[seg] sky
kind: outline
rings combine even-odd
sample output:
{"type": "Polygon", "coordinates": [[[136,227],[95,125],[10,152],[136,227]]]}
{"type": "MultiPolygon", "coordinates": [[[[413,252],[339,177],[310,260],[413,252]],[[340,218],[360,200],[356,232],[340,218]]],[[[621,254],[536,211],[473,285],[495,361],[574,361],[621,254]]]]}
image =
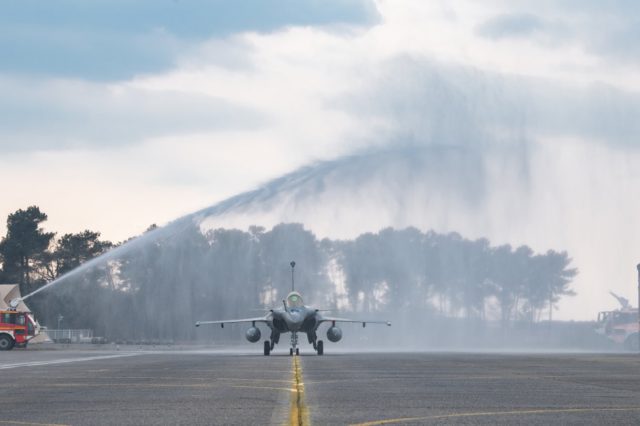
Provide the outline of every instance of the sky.
{"type": "Polygon", "coordinates": [[[252,0],[232,2],[219,0],[51,1],[24,0],[3,5],[0,28],[0,217],[35,203],[50,216],[46,228],[60,233],[99,230],[107,240],[121,241],[146,229],[241,193],[311,171],[323,184],[322,189],[307,190],[292,203],[282,198],[258,210],[212,221],[211,226],[245,226],[253,222],[272,224],[283,220],[300,221],[323,237],[343,238],[389,226],[455,231],[472,238],[487,237],[495,244],[529,244],[535,251],[568,250],[580,272],[573,286],[579,295],[561,302],[558,318],[591,320],[598,311],[617,307],[606,291],[613,290],[635,301],[635,265],[640,259],[639,189],[640,85],[640,3],[630,0],[486,1],[362,0],[252,0]]]}

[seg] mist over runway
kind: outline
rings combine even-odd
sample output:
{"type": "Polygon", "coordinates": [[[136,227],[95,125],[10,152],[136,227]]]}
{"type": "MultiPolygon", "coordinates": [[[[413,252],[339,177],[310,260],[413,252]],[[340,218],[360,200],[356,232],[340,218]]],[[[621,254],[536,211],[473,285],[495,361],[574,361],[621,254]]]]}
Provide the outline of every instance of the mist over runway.
{"type": "Polygon", "coordinates": [[[367,425],[390,424],[637,424],[640,420],[640,359],[635,355],[606,354],[376,353],[329,353],[321,358],[304,351],[299,358],[277,353],[270,357],[244,352],[236,354],[226,350],[134,350],[60,350],[16,351],[4,353],[0,367],[4,367],[0,401],[3,424],[103,425],[178,424],[200,425],[223,424],[363,424],[367,425]]]}

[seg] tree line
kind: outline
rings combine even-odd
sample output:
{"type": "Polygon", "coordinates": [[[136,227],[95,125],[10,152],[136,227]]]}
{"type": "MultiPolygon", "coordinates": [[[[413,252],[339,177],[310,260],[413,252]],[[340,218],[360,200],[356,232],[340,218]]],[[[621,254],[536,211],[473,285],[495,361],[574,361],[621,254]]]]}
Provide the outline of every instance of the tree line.
{"type": "MultiPolygon", "coordinates": [[[[67,274],[61,283],[31,298],[30,305],[43,324],[53,327],[58,316],[63,314],[66,327],[92,329],[108,338],[189,340],[197,337],[193,323],[197,320],[258,316],[253,310],[279,306],[291,286],[290,260],[296,260],[296,289],[302,293],[307,304],[354,314],[382,313],[393,315],[406,310],[416,310],[426,315],[498,321],[507,326],[514,320],[536,321],[550,317],[560,298],[574,294],[569,285],[577,274],[568,253],[551,250],[538,254],[527,246],[493,245],[486,239],[470,240],[456,233],[440,233],[409,228],[399,230],[388,228],[375,233],[365,233],[352,240],[319,239],[301,224],[279,224],[269,230],[255,225],[247,230],[219,229],[204,231],[195,223],[167,236],[152,238],[156,230],[150,226],[145,244],[121,247],[120,254],[82,272],[67,274]]],[[[87,231],[59,236],[41,229],[48,216],[33,206],[8,215],[6,236],[0,241],[0,282],[19,284],[24,295],[62,276],[88,260],[98,256],[119,245],[100,239],[100,232],[87,231]]]]}

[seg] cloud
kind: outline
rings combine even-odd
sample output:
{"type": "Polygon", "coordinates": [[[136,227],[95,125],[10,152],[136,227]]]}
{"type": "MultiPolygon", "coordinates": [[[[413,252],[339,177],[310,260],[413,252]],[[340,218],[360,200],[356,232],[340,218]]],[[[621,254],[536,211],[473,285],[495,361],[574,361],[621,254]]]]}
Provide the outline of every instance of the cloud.
{"type": "Polygon", "coordinates": [[[0,90],[4,94],[0,104],[0,126],[1,130],[0,147],[5,153],[12,152],[82,148],[105,149],[144,141],[150,139],[168,135],[201,133],[214,130],[223,131],[234,129],[255,129],[264,125],[268,120],[264,113],[217,98],[209,96],[171,91],[153,91],[122,85],[108,85],[60,80],[38,81],[0,78],[0,90]]]}
{"type": "Polygon", "coordinates": [[[376,132],[380,140],[386,140],[388,144],[439,145],[446,147],[469,147],[488,148],[494,143],[508,142],[516,146],[525,142],[522,138],[557,137],[582,138],[607,145],[640,149],[640,93],[626,91],[601,83],[583,85],[560,82],[550,79],[508,75],[498,72],[482,72],[472,67],[438,62],[429,58],[401,55],[380,62],[369,76],[368,84],[359,90],[349,91],[341,96],[341,102],[336,103],[348,113],[374,123],[386,122],[384,130],[376,132]]]}
{"type": "Polygon", "coordinates": [[[537,32],[545,29],[547,25],[540,17],[532,14],[513,14],[509,15],[503,15],[492,18],[480,25],[477,30],[478,34],[485,37],[497,39],[512,37],[524,37],[529,36],[537,32]]]}
{"type": "Polygon", "coordinates": [[[349,25],[370,25],[378,19],[375,7],[370,0],[250,0],[241,2],[193,0],[92,1],[64,0],[53,2],[27,1],[4,3],[0,17],[0,73],[27,74],[96,80],[124,80],[139,74],[155,72],[172,68],[180,52],[191,44],[213,38],[224,38],[241,32],[269,32],[288,26],[351,24],[349,25]]]}
{"type": "MultiPolygon", "coordinates": [[[[529,243],[539,250],[569,248],[582,272],[577,290],[591,298],[589,308],[595,310],[601,282],[626,282],[620,266],[638,252],[631,216],[639,204],[630,196],[640,181],[636,170],[640,107],[637,67],[622,58],[598,53],[588,31],[605,21],[599,36],[611,41],[618,21],[629,24],[628,9],[603,8],[591,2],[583,8],[536,2],[425,2],[421,0],[378,0],[381,17],[378,25],[341,28],[306,25],[302,17],[265,30],[248,24],[213,34],[195,20],[193,28],[183,28],[184,16],[173,27],[155,18],[141,21],[89,18],[83,28],[77,18],[52,15],[54,21],[74,20],[47,33],[47,22],[31,21],[35,41],[49,35],[65,48],[84,45],[91,52],[104,42],[104,57],[58,56],[71,68],[48,73],[47,67],[60,50],[54,47],[44,63],[22,68],[22,57],[2,57],[0,112],[0,180],[14,183],[3,198],[4,213],[45,199],[50,216],[76,215],[55,229],[74,233],[79,223],[102,230],[108,238],[123,238],[153,222],[163,223],[180,214],[267,182],[267,221],[299,220],[323,234],[375,230],[379,226],[416,224],[491,238],[494,242],[529,243]],[[108,69],[112,62],[116,71],[85,70],[82,65],[108,69]],[[592,231],[606,244],[593,245],[592,231]],[[123,38],[110,46],[110,33],[123,38]],[[616,252],[623,251],[624,259],[616,262],[616,252]],[[598,268],[603,251],[609,256],[598,268]],[[616,243],[625,239],[622,251],[616,243]]],[[[245,225],[265,216],[235,216],[228,223],[245,225]]],[[[587,314],[579,299],[572,311],[587,314]]],[[[7,21],[0,32],[27,18],[7,21]]]]}
{"type": "Polygon", "coordinates": [[[533,0],[520,0],[507,3],[495,0],[500,12],[481,23],[477,28],[477,34],[495,41],[518,38],[532,38],[548,46],[565,47],[568,42],[577,45],[586,52],[607,62],[610,67],[612,60],[623,66],[636,65],[640,62],[640,49],[637,42],[640,36],[640,3],[632,0],[599,1],[595,0],[565,0],[543,3],[533,0]]]}
{"type": "Polygon", "coordinates": [[[603,22],[593,22],[600,25],[601,30],[604,25],[610,27],[606,30],[594,31],[585,27],[585,45],[588,50],[608,60],[613,60],[627,66],[636,66],[640,65],[640,37],[640,18],[628,20],[615,20],[606,24],[603,22]]]}
{"type": "MultiPolygon", "coordinates": [[[[2,148],[11,151],[81,147],[99,148],[146,141],[159,137],[234,131],[258,134],[267,143],[276,142],[309,159],[323,158],[367,146],[401,140],[428,139],[433,143],[453,145],[487,140],[487,132],[522,132],[522,126],[541,135],[584,136],[611,143],[636,143],[631,135],[638,134],[638,123],[633,118],[639,109],[637,95],[605,84],[587,86],[554,80],[561,65],[551,64],[536,77],[517,77],[498,67],[482,70],[463,56],[456,62],[439,61],[436,50],[442,44],[418,39],[412,46],[399,43],[379,49],[379,40],[392,39],[409,24],[384,21],[380,26],[357,31],[336,33],[325,29],[291,27],[267,34],[252,33],[191,44],[183,50],[175,69],[119,83],[83,82],[71,80],[1,77],[0,123],[3,129],[2,148]],[[313,124],[313,117],[332,126],[313,124]],[[303,148],[299,140],[315,141],[303,148]]],[[[518,13],[479,22],[505,23],[513,31],[513,22],[527,21],[532,16],[518,13]]],[[[484,42],[477,37],[468,40],[473,52],[483,55],[484,42]]],[[[523,72],[528,70],[526,60],[540,64],[536,57],[523,50],[523,72]]],[[[547,26],[536,18],[528,29],[547,26]]],[[[507,50],[495,59],[508,59],[511,51],[507,50]]],[[[466,21],[462,18],[446,25],[463,25],[466,21]]]]}

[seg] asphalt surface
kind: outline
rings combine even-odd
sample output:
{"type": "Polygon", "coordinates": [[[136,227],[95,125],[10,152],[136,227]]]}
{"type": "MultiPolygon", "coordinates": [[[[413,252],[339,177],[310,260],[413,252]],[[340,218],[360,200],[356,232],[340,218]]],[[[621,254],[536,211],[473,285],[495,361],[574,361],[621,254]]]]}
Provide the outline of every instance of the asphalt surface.
{"type": "Polygon", "coordinates": [[[197,425],[224,424],[372,424],[640,424],[640,355],[561,354],[533,355],[420,353],[414,354],[335,353],[328,348],[326,356],[305,355],[295,358],[287,355],[233,354],[214,351],[149,351],[17,350],[0,353],[0,424],[117,425],[172,424],[197,425]]]}
{"type": "Polygon", "coordinates": [[[288,355],[271,357],[223,355],[204,352],[162,352],[34,351],[13,351],[0,353],[0,424],[53,424],[76,425],[139,425],[282,424],[289,414],[292,384],[292,361],[288,355]],[[29,355],[24,363],[21,354],[29,355]]]}
{"type": "Polygon", "coordinates": [[[369,354],[365,355],[336,355],[319,358],[302,358],[306,399],[313,424],[484,424],[488,425],[503,424],[640,424],[640,357],[636,355],[506,355],[484,354],[406,354],[400,355],[369,354]]]}

